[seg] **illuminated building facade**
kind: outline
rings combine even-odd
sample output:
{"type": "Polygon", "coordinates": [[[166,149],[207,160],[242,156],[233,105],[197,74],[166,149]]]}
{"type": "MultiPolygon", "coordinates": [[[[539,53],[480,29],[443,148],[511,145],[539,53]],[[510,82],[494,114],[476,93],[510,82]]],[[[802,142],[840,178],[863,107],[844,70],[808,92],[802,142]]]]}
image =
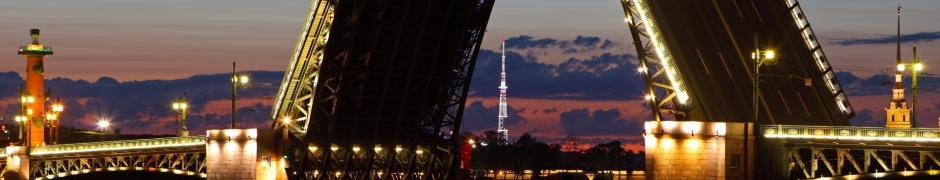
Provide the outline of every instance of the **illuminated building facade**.
{"type": "Polygon", "coordinates": [[[644,134],[645,144],[645,158],[646,166],[645,176],[649,179],[668,179],[678,177],[694,177],[698,179],[748,179],[745,177],[753,177],[754,157],[754,135],[745,129],[754,129],[753,123],[707,122],[687,121],[646,121],[644,134]]]}

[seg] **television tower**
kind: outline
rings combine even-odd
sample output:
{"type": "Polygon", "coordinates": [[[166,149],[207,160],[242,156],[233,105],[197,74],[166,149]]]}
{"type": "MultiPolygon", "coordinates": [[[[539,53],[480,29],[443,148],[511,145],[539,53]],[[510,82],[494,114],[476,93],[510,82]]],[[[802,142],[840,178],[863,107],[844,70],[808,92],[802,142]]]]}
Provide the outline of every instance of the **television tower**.
{"type": "Polygon", "coordinates": [[[31,29],[30,34],[32,38],[32,43],[26,46],[20,46],[18,53],[20,55],[26,56],[27,60],[26,75],[26,87],[22,89],[23,93],[21,100],[26,108],[24,114],[26,118],[24,125],[26,126],[28,139],[24,146],[45,146],[44,132],[45,120],[45,105],[47,92],[44,92],[44,79],[43,75],[44,71],[43,60],[45,56],[54,54],[51,47],[40,44],[38,38],[40,34],[40,29],[31,29]]]}
{"type": "Polygon", "coordinates": [[[505,40],[503,40],[502,45],[502,53],[501,72],[500,77],[501,75],[499,90],[500,88],[499,102],[498,127],[497,131],[499,135],[499,140],[500,140],[499,144],[508,144],[508,130],[504,126],[504,120],[508,117],[507,106],[507,96],[506,98],[508,86],[506,84],[505,58],[505,40]]]}

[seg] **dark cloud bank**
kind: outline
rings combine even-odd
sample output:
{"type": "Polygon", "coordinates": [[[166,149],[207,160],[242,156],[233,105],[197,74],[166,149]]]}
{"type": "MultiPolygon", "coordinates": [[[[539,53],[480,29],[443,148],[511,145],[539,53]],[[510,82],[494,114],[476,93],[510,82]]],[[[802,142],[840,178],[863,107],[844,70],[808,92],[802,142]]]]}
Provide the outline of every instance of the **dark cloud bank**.
{"type": "MultiPolygon", "coordinates": [[[[93,82],[59,77],[47,79],[46,84],[53,92],[52,97],[61,97],[67,108],[63,115],[63,119],[83,117],[106,117],[121,125],[126,132],[131,133],[133,129],[154,128],[155,119],[173,119],[176,115],[169,105],[185,91],[191,107],[189,119],[192,132],[204,129],[227,127],[231,113],[202,113],[210,102],[220,103],[230,98],[230,74],[221,74],[195,75],[185,79],[167,80],[120,81],[109,77],[102,77],[93,82]]],[[[558,65],[543,63],[533,56],[524,56],[509,50],[507,56],[509,92],[512,98],[559,99],[586,100],[637,99],[642,90],[640,80],[635,71],[634,56],[629,54],[604,54],[584,59],[571,58],[558,65]]],[[[250,72],[252,79],[252,87],[238,90],[240,98],[263,98],[266,104],[247,104],[240,102],[238,113],[240,123],[247,127],[266,128],[269,124],[270,105],[284,72],[264,71],[250,72]]],[[[522,35],[507,40],[508,49],[545,48],[584,50],[607,49],[615,45],[612,41],[590,36],[578,36],[570,40],[562,40],[547,38],[535,39],[530,36],[522,35]]],[[[500,53],[492,50],[481,50],[471,86],[471,96],[494,97],[498,95],[500,53]]],[[[480,130],[495,126],[497,111],[494,104],[486,106],[480,102],[468,102],[463,126],[465,130],[480,130]]],[[[0,90],[0,97],[9,98],[17,96],[17,86],[23,83],[23,77],[16,72],[0,72],[0,90]]],[[[517,109],[510,106],[510,116],[505,125],[525,124],[525,108],[517,109]]],[[[2,104],[0,111],[6,117],[12,117],[18,110],[18,104],[2,104]]],[[[83,128],[93,128],[94,124],[78,124],[62,121],[67,125],[83,128]]],[[[162,127],[169,133],[175,128],[174,123],[162,123],[162,127]]],[[[558,110],[529,110],[556,114],[558,110]]]]}
{"type": "MultiPolygon", "coordinates": [[[[642,80],[636,72],[635,56],[630,54],[603,54],[584,59],[569,58],[558,65],[541,62],[536,56],[519,54],[514,51],[534,48],[559,50],[572,49],[576,51],[598,49],[607,49],[616,44],[609,40],[586,36],[579,36],[569,40],[545,38],[537,39],[530,36],[521,35],[507,40],[507,74],[510,98],[582,100],[635,100],[642,97],[642,80]]],[[[172,118],[176,114],[168,107],[172,100],[177,99],[183,91],[187,91],[192,113],[202,112],[211,101],[216,103],[230,98],[230,74],[196,75],[185,79],[167,80],[121,81],[108,77],[103,77],[93,82],[58,77],[47,80],[47,87],[52,87],[53,97],[60,96],[68,108],[62,115],[65,119],[90,115],[104,115],[126,128],[125,132],[132,133],[132,129],[153,128],[154,119],[172,118]]],[[[626,138],[642,131],[642,120],[622,118],[618,109],[576,109],[565,111],[554,109],[528,109],[509,106],[510,116],[505,125],[515,125],[527,122],[526,114],[542,113],[558,115],[562,123],[558,130],[532,129],[515,132],[537,132],[552,131],[580,136],[605,135],[622,135],[626,138]]],[[[472,97],[498,97],[500,55],[498,51],[484,49],[480,52],[470,89],[472,97]]],[[[837,76],[848,95],[853,96],[890,93],[890,86],[883,85],[884,81],[894,80],[883,75],[860,77],[848,72],[837,72],[837,76]]],[[[241,98],[259,98],[271,104],[284,72],[264,71],[251,71],[252,87],[238,90],[241,98]]],[[[495,129],[497,118],[497,106],[476,101],[467,103],[461,131],[475,131],[495,129]]],[[[243,127],[267,128],[270,124],[269,118],[270,106],[262,103],[252,104],[241,103],[238,113],[239,120],[243,127]]],[[[227,113],[189,115],[191,131],[227,127],[231,116],[227,113]]],[[[23,77],[15,72],[0,72],[0,98],[16,98],[18,86],[23,83],[23,77]]],[[[936,92],[940,86],[940,79],[927,76],[919,79],[920,92],[936,92]]],[[[930,41],[938,39],[940,32],[905,35],[905,41],[930,41]]],[[[858,125],[866,125],[874,123],[871,110],[859,110],[859,114],[851,123],[858,125]]],[[[842,40],[843,45],[884,43],[888,39],[882,38],[842,40]]],[[[12,117],[18,108],[18,104],[1,104],[3,117],[12,117]]],[[[64,124],[82,128],[92,128],[93,124],[71,124],[65,121],[64,124]]],[[[162,124],[168,133],[175,127],[172,123],[162,124]]]]}
{"type": "MultiPolygon", "coordinates": [[[[573,39],[536,38],[525,35],[506,39],[506,61],[508,93],[511,106],[513,98],[579,100],[634,100],[642,98],[642,79],[636,72],[636,57],[631,54],[618,54],[606,53],[584,59],[570,58],[556,65],[545,63],[536,56],[517,53],[534,49],[562,51],[566,54],[597,50],[606,50],[617,45],[613,41],[589,36],[578,36],[573,39]]],[[[597,136],[610,135],[627,137],[631,134],[639,134],[642,130],[641,120],[627,120],[621,117],[620,109],[592,110],[587,108],[562,111],[555,108],[536,110],[530,110],[528,114],[543,113],[557,115],[561,122],[559,129],[540,129],[518,130],[511,134],[517,136],[524,132],[546,132],[568,134],[579,136],[597,136]]],[[[471,87],[471,96],[482,97],[498,97],[498,91],[501,55],[498,50],[484,50],[480,53],[471,87]]],[[[469,131],[492,130],[496,128],[497,120],[496,104],[484,105],[479,100],[467,106],[462,130],[469,131]]],[[[512,126],[519,122],[524,123],[526,111],[522,110],[510,110],[510,120],[505,123],[512,126]]]]}
{"type": "MultiPolygon", "coordinates": [[[[894,81],[893,73],[890,74],[891,77],[880,74],[876,74],[865,77],[861,77],[849,72],[837,72],[836,76],[842,87],[848,95],[853,96],[885,94],[890,94],[891,92],[892,85],[894,81]]],[[[940,92],[940,78],[929,75],[918,75],[918,92],[929,92],[933,93],[940,92]]],[[[908,73],[902,80],[909,92],[912,79],[908,73]]]]}
{"type": "MultiPolygon", "coordinates": [[[[536,57],[526,57],[511,51],[507,51],[506,60],[508,95],[514,98],[567,99],[578,100],[617,100],[638,99],[642,97],[642,80],[636,72],[635,56],[628,54],[604,54],[585,59],[569,58],[564,62],[557,65],[540,62],[536,57]]],[[[491,50],[481,50],[472,82],[471,89],[472,96],[497,97],[501,67],[501,55],[491,50]]]]}
{"type": "Polygon", "coordinates": [[[581,52],[597,50],[605,50],[619,45],[608,39],[602,39],[598,37],[577,35],[574,40],[564,40],[549,38],[545,38],[535,39],[534,37],[526,35],[521,35],[519,36],[510,38],[505,40],[507,49],[512,50],[544,49],[550,49],[562,51],[565,54],[573,54],[581,52]]]}
{"type": "MultiPolygon", "coordinates": [[[[897,35],[882,35],[878,37],[864,38],[842,39],[837,39],[833,44],[845,46],[852,45],[879,44],[893,44],[897,42],[897,35]]],[[[940,30],[935,32],[922,32],[910,34],[903,34],[900,39],[902,43],[913,42],[928,42],[940,39],[940,30]]]]}
{"type": "MultiPolygon", "coordinates": [[[[46,80],[46,87],[51,89],[51,99],[60,98],[67,108],[62,115],[64,125],[80,128],[93,128],[94,124],[79,124],[68,119],[83,117],[98,117],[111,119],[112,123],[117,124],[128,133],[134,133],[133,129],[153,128],[156,119],[176,117],[176,112],[169,108],[172,102],[179,99],[185,90],[190,107],[189,119],[191,131],[200,131],[209,128],[222,128],[230,125],[230,113],[218,114],[212,113],[199,115],[211,101],[226,100],[231,98],[230,74],[213,74],[211,75],[196,75],[185,79],[169,80],[119,81],[109,77],[102,77],[94,82],[57,77],[46,80]]],[[[248,88],[240,89],[238,93],[241,98],[259,98],[272,102],[284,72],[260,71],[249,72],[253,81],[248,88]]],[[[270,126],[267,116],[270,112],[270,105],[254,104],[239,102],[238,117],[239,125],[243,127],[265,127],[270,126]]],[[[0,98],[14,98],[18,96],[17,87],[23,84],[23,79],[17,72],[0,72],[0,88],[0,98]]],[[[18,104],[5,104],[0,107],[4,117],[12,117],[19,109],[18,104]]],[[[161,124],[169,132],[176,128],[174,123],[161,124]]]]}

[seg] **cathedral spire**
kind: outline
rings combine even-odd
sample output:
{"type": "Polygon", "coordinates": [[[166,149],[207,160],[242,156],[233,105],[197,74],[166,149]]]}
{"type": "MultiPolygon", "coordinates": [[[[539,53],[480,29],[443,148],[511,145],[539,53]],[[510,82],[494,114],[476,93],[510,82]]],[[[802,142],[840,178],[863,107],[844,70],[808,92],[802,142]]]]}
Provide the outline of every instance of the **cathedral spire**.
{"type": "Polygon", "coordinates": [[[910,109],[904,97],[904,87],[902,83],[902,73],[906,70],[906,65],[901,61],[900,48],[901,43],[900,38],[900,11],[901,7],[899,3],[898,8],[897,42],[896,61],[897,71],[895,71],[895,82],[892,91],[892,99],[889,105],[886,109],[886,113],[887,117],[886,122],[886,127],[891,128],[911,128],[910,113],[910,109]]]}

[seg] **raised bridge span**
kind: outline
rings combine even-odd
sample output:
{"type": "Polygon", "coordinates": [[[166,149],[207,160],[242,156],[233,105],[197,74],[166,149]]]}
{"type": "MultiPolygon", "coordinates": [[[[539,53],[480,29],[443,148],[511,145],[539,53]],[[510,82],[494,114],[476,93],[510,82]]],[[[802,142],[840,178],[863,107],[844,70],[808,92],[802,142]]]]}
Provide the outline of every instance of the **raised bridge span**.
{"type": "Polygon", "coordinates": [[[742,1],[620,0],[639,58],[639,70],[646,80],[648,102],[653,110],[652,119],[645,123],[646,175],[648,179],[700,178],[705,179],[794,179],[833,177],[848,179],[939,175],[940,163],[934,154],[940,151],[940,129],[914,128],[852,127],[848,120],[855,115],[805,14],[796,0],[756,0],[742,1]]]}
{"type": "Polygon", "coordinates": [[[854,113],[843,92],[826,57],[797,1],[792,0],[713,1],[648,0],[623,0],[622,3],[640,60],[641,72],[647,77],[648,97],[656,111],[654,120],[689,120],[713,122],[753,122],[761,124],[826,125],[846,126],[854,113]],[[769,51],[774,52],[772,57],[766,57],[766,62],[757,67],[756,62],[769,51]],[[756,94],[754,83],[759,79],[756,94]],[[760,51],[759,56],[754,57],[755,51],[760,51]]]}
{"type": "Polygon", "coordinates": [[[127,170],[140,170],[179,173],[214,179],[456,179],[461,177],[457,137],[473,70],[494,2],[490,0],[404,0],[386,1],[364,0],[313,0],[277,95],[271,116],[271,129],[235,129],[211,130],[204,136],[41,146],[14,146],[6,149],[5,177],[9,179],[49,179],[94,171],[127,170]]]}

